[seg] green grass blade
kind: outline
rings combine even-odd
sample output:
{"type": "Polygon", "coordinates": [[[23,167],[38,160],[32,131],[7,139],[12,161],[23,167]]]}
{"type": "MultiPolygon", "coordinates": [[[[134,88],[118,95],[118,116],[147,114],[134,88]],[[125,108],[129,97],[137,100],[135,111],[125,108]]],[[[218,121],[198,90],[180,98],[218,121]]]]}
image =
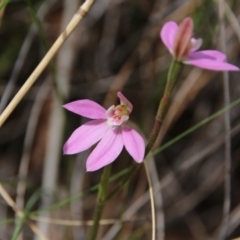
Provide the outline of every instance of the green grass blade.
{"type": "Polygon", "coordinates": [[[10,1],[11,0],[3,0],[0,4],[0,10],[6,6],[10,1]]]}
{"type": "MultiPolygon", "coordinates": [[[[87,190],[64,200],[49,206],[49,207],[35,211],[34,211],[29,214],[30,216],[34,216],[48,211],[54,210],[67,205],[75,201],[75,200],[79,200],[81,198],[85,196],[91,192],[97,191],[99,184],[97,184],[87,190]]],[[[110,182],[112,182],[125,175],[130,169],[130,167],[124,169],[118,173],[114,175],[110,178],[110,182]]]]}
{"type": "Polygon", "coordinates": [[[42,192],[38,191],[34,193],[27,203],[25,208],[23,212],[23,214],[20,218],[19,216],[18,222],[13,234],[12,239],[13,240],[17,240],[18,237],[27,218],[31,209],[39,198],[40,198],[41,194],[41,193],[42,192]]]}
{"type": "Polygon", "coordinates": [[[0,226],[5,225],[10,223],[14,223],[15,219],[16,218],[10,218],[0,221],[0,226]]]}
{"type": "Polygon", "coordinates": [[[240,104],[240,98],[233,102],[229,105],[223,108],[217,112],[211,115],[198,123],[184,132],[179,135],[166,143],[153,152],[152,153],[153,156],[161,152],[165,149],[172,145],[183,138],[196,130],[205,124],[209,122],[222,114],[232,108],[240,104]]]}

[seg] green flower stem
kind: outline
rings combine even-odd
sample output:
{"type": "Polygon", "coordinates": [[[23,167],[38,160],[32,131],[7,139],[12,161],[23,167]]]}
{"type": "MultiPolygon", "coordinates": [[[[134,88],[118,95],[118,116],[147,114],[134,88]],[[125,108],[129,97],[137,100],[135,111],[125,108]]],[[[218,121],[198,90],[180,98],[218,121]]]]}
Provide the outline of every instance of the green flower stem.
{"type": "Polygon", "coordinates": [[[160,102],[157,113],[155,117],[155,120],[153,128],[149,138],[148,145],[147,143],[146,149],[145,156],[150,152],[156,140],[161,128],[163,122],[170,104],[171,95],[175,85],[177,78],[177,74],[178,76],[181,67],[181,63],[177,61],[173,60],[170,67],[168,74],[167,83],[165,89],[164,94],[160,102]]]}
{"type": "Polygon", "coordinates": [[[92,240],[96,239],[98,231],[99,226],[99,222],[101,218],[102,213],[106,202],[107,196],[107,192],[108,188],[109,180],[111,169],[111,164],[105,167],[102,174],[100,183],[98,191],[97,207],[95,213],[94,219],[94,223],[90,232],[88,240],[92,240]]]}

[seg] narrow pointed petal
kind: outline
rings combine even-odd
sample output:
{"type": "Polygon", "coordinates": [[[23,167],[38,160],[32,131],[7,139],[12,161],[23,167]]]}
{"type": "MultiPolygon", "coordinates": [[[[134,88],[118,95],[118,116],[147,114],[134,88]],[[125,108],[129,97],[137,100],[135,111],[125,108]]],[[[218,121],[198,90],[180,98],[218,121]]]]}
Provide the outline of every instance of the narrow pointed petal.
{"type": "Polygon", "coordinates": [[[176,35],[176,34],[178,30],[178,26],[175,22],[171,21],[166,23],[165,23],[162,28],[160,34],[160,36],[164,44],[173,55],[174,40],[176,35]]]}
{"type": "Polygon", "coordinates": [[[219,61],[222,62],[226,60],[226,55],[223,53],[219,51],[215,50],[202,50],[204,51],[193,52],[188,55],[188,60],[189,60],[206,59],[219,61]]]}
{"type": "Polygon", "coordinates": [[[87,171],[95,171],[111,163],[118,157],[121,152],[123,148],[123,144],[121,132],[121,128],[117,128],[113,129],[110,129],[106,135],[103,138],[92,152],[88,158],[87,161],[87,171]]]}
{"type": "Polygon", "coordinates": [[[75,130],[65,144],[63,148],[64,154],[75,154],[82,151],[86,150],[97,142],[108,132],[110,128],[108,124],[107,125],[106,120],[93,120],[84,124],[80,127],[75,130]]]}
{"type": "Polygon", "coordinates": [[[63,107],[70,111],[82,116],[92,119],[106,119],[106,114],[105,116],[106,110],[107,109],[105,109],[97,103],[93,101],[85,99],[83,100],[79,100],[63,105],[63,107]]]}
{"type": "Polygon", "coordinates": [[[124,145],[131,156],[132,156],[135,161],[139,163],[143,161],[144,157],[145,149],[145,145],[144,140],[140,134],[138,132],[131,128],[127,126],[123,126],[122,129],[122,133],[124,145]]]}
{"type": "Polygon", "coordinates": [[[130,114],[132,111],[133,107],[131,102],[120,92],[118,92],[117,95],[118,96],[120,100],[120,104],[122,105],[126,105],[129,112],[130,114]]]}
{"type": "Polygon", "coordinates": [[[231,64],[224,62],[214,60],[204,59],[198,59],[194,60],[189,60],[183,61],[183,63],[195,66],[201,68],[210,70],[221,71],[239,71],[239,68],[231,64]]]}

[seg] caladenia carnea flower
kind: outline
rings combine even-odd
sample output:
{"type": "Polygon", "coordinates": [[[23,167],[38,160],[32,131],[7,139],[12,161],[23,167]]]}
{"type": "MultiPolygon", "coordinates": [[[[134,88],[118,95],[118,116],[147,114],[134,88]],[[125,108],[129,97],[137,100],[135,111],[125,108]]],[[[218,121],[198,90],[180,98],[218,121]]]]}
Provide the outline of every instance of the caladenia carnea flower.
{"type": "Polygon", "coordinates": [[[193,20],[188,17],[183,20],[179,25],[172,21],[165,23],[163,27],[160,32],[160,36],[164,44],[168,49],[173,56],[175,60],[187,64],[195,66],[201,68],[210,70],[223,71],[239,71],[239,68],[226,62],[225,63],[226,55],[219,51],[214,50],[210,50],[196,51],[201,47],[202,43],[202,39],[198,39],[192,38],[193,34],[193,20]]]}
{"type": "Polygon", "coordinates": [[[101,141],[98,144],[88,157],[86,165],[87,171],[95,171],[113,162],[120,154],[124,146],[129,153],[138,164],[144,160],[145,145],[144,140],[140,134],[126,124],[129,118],[130,113],[132,112],[133,106],[121,92],[116,93],[120,100],[120,105],[112,106],[107,110],[105,109],[97,103],[93,101],[85,99],[72,102],[65,105],[63,107],[70,111],[82,116],[92,119],[94,119],[84,124],[75,130],[65,144],[63,148],[64,154],[73,154],[81,152],[89,148],[99,141],[101,141]]]}

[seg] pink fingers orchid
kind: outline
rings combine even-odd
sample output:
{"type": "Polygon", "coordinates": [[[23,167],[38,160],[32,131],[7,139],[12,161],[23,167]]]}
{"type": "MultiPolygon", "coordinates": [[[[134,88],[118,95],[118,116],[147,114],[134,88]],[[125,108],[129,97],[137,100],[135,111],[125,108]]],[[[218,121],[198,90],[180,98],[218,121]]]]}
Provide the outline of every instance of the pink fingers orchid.
{"type": "Polygon", "coordinates": [[[198,39],[192,38],[193,32],[193,20],[190,18],[185,18],[178,26],[175,22],[171,21],[164,24],[163,28],[161,29],[160,36],[164,44],[168,49],[175,59],[175,60],[204,69],[220,71],[239,71],[239,68],[233,65],[226,62],[226,55],[219,51],[213,50],[196,51],[202,46],[202,39],[198,39]]]}
{"type": "Polygon", "coordinates": [[[98,144],[88,157],[86,165],[87,171],[95,171],[113,162],[121,152],[124,146],[126,149],[136,162],[140,163],[144,160],[145,144],[143,138],[137,131],[126,125],[130,114],[132,112],[133,106],[121,92],[116,93],[120,100],[120,105],[112,106],[107,110],[105,109],[97,103],[87,99],[75,101],[64,105],[63,107],[70,111],[82,116],[92,119],[94,119],[84,124],[75,130],[65,144],[63,148],[64,154],[73,154],[84,151],[92,146],[96,143],[99,142],[98,144]]]}

